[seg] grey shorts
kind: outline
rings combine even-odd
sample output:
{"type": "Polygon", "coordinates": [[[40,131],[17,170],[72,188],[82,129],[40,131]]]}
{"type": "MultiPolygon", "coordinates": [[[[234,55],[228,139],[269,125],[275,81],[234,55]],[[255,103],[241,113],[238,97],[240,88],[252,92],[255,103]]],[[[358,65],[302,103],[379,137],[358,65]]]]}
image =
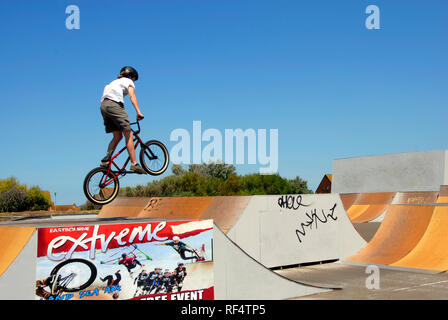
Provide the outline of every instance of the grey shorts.
{"type": "Polygon", "coordinates": [[[130,121],[127,113],[123,105],[117,102],[109,100],[103,100],[101,103],[100,108],[104,121],[105,129],[106,133],[110,133],[114,131],[130,131],[130,121]]]}

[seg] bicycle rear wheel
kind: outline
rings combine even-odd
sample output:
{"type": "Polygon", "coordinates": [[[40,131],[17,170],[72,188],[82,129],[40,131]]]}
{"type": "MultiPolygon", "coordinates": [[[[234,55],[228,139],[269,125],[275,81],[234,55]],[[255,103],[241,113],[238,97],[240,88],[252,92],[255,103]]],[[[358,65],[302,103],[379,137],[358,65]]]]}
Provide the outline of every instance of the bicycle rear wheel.
{"type": "Polygon", "coordinates": [[[119,182],[118,177],[114,179],[114,174],[110,171],[108,176],[107,174],[108,168],[98,167],[92,170],[86,175],[83,186],[84,193],[88,200],[95,204],[100,205],[104,205],[114,200],[118,193],[119,189],[119,182]]]}
{"type": "Polygon", "coordinates": [[[169,154],[164,144],[156,140],[150,140],[141,146],[140,157],[140,162],[142,166],[147,173],[151,175],[159,175],[163,173],[167,169],[169,162],[169,154]]]}

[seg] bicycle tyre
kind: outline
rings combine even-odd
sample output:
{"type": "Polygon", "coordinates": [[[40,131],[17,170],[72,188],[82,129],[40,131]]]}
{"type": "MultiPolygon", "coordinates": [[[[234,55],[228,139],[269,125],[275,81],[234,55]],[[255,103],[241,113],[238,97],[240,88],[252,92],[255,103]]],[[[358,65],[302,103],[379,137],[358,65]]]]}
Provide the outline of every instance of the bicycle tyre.
{"type": "MultiPolygon", "coordinates": [[[[83,186],[83,190],[86,197],[89,201],[97,205],[104,205],[114,200],[118,194],[119,189],[120,187],[118,178],[113,180],[113,189],[111,193],[105,198],[100,199],[100,192],[97,194],[92,194],[89,187],[91,183],[91,180],[95,174],[102,172],[105,176],[107,173],[107,168],[102,167],[98,167],[91,170],[86,176],[84,180],[83,186]]],[[[109,172],[109,176],[113,178],[113,174],[109,172]]],[[[97,187],[101,190],[106,189],[99,186],[97,187]]]]}
{"type": "Polygon", "coordinates": [[[75,292],[80,291],[86,288],[94,282],[96,278],[97,274],[97,269],[93,263],[87,260],[78,258],[74,258],[74,259],[65,260],[54,267],[50,274],[50,276],[55,276],[60,269],[66,265],[72,263],[80,263],[84,264],[89,267],[90,271],[91,269],[91,274],[88,280],[84,283],[76,287],[68,289],[66,288],[62,291],[67,292],[75,292]]]}
{"type": "Polygon", "coordinates": [[[155,176],[159,175],[166,171],[168,167],[169,161],[169,154],[167,149],[164,144],[159,141],[155,140],[150,140],[146,142],[145,141],[145,146],[141,146],[140,157],[140,162],[144,170],[149,174],[155,176]],[[149,159],[147,154],[146,149],[151,147],[152,146],[157,146],[161,150],[164,159],[160,160],[163,162],[161,166],[156,170],[151,169],[149,166],[149,162],[154,160],[149,159]]]}

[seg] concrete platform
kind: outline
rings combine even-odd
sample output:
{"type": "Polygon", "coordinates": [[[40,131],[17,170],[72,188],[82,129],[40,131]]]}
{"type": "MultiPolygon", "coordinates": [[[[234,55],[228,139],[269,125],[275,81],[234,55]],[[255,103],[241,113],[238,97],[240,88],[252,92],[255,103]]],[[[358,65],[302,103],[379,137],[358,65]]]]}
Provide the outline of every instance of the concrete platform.
{"type": "Polygon", "coordinates": [[[405,271],[385,269],[380,268],[379,275],[379,290],[366,288],[366,280],[371,274],[366,272],[366,266],[345,265],[340,263],[330,263],[332,264],[319,265],[297,268],[280,270],[275,272],[290,279],[310,282],[325,283],[344,288],[341,290],[337,290],[294,299],[295,300],[311,299],[316,300],[429,300],[444,300],[448,299],[448,274],[444,273],[433,274],[405,271]]]}

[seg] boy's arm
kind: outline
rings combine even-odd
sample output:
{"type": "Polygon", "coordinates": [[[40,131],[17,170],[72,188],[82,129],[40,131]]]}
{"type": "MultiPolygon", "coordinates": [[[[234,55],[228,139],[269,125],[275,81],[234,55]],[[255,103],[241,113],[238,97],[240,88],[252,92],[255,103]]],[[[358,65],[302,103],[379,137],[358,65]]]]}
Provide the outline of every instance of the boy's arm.
{"type": "Polygon", "coordinates": [[[144,117],[139,108],[137,98],[135,94],[135,88],[129,85],[128,90],[129,97],[137,113],[137,118],[138,120],[142,120],[144,117]]]}
{"type": "Polygon", "coordinates": [[[173,246],[174,244],[174,242],[170,241],[172,242],[161,243],[162,245],[173,246]]]}

